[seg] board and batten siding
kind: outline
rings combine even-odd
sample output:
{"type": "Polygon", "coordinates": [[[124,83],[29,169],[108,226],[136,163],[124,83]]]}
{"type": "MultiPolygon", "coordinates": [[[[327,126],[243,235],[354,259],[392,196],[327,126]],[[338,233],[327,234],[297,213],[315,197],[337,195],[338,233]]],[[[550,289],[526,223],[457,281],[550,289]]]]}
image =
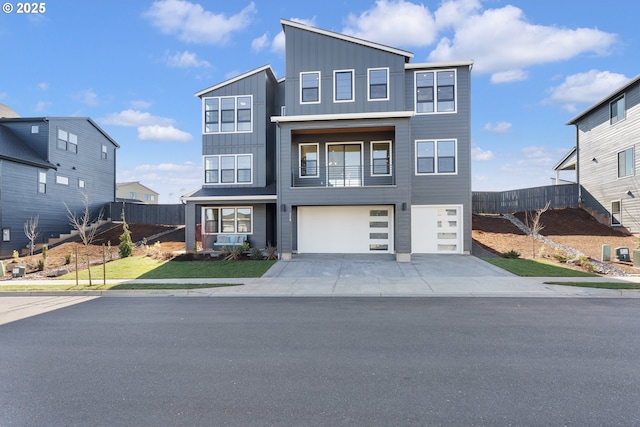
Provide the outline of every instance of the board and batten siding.
{"type": "Polygon", "coordinates": [[[604,103],[579,121],[577,125],[579,153],[579,177],[582,188],[582,199],[584,205],[609,217],[611,216],[611,201],[621,201],[622,225],[629,228],[634,232],[640,232],[640,86],[636,83],[625,92],[626,118],[610,125],[610,111],[609,102],[604,103]],[[629,148],[634,148],[634,175],[618,178],[618,153],[629,148]]]}

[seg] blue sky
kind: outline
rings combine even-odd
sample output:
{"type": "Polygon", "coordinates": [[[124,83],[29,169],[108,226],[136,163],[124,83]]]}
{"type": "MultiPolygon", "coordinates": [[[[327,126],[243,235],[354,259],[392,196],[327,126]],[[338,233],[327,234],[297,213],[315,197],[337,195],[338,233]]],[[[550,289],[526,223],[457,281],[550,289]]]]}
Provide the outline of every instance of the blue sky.
{"type": "Polygon", "coordinates": [[[297,0],[254,1],[180,0],[141,1],[107,0],[74,1],[52,0],[44,2],[44,14],[16,14],[17,1],[11,13],[0,13],[0,101],[24,117],[59,116],[90,116],[122,146],[117,154],[117,182],[138,181],[160,193],[160,203],[177,203],[180,195],[201,187],[201,104],[193,93],[250,70],[270,63],[279,78],[284,74],[284,43],[280,19],[285,18],[414,52],[412,63],[473,60],[472,101],[473,189],[494,191],[550,184],[553,166],[574,144],[574,129],[564,123],[640,72],[640,34],[637,30],[640,2],[633,0],[450,0],[446,1],[362,0],[310,2],[297,0]]]}

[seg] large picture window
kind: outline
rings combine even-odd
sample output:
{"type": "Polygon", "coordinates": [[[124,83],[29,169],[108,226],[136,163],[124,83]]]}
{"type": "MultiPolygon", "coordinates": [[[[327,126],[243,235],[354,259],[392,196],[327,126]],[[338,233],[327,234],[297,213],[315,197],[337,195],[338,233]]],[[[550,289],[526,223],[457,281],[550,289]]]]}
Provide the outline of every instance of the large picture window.
{"type": "Polygon", "coordinates": [[[455,140],[444,140],[422,141],[418,140],[416,143],[416,159],[415,166],[417,175],[428,174],[453,174],[457,173],[457,153],[455,140]]]}
{"type": "Polygon", "coordinates": [[[252,96],[231,96],[227,97],[212,97],[203,99],[204,126],[203,132],[207,134],[216,133],[243,133],[252,131],[252,96]]]}
{"type": "Polygon", "coordinates": [[[219,155],[205,156],[204,161],[204,184],[248,184],[252,183],[252,154],[236,154],[234,155],[219,155]]]}
{"type": "Polygon", "coordinates": [[[252,207],[210,207],[204,209],[204,234],[231,233],[252,234],[252,207]]]}
{"type": "Polygon", "coordinates": [[[303,103],[320,103],[320,72],[304,72],[306,73],[301,73],[300,78],[301,85],[300,102],[303,103]]]}
{"type": "Polygon", "coordinates": [[[455,70],[444,70],[442,71],[420,71],[415,73],[415,110],[417,114],[440,113],[450,113],[456,111],[456,90],[455,86],[456,78],[456,74],[455,70]]]}

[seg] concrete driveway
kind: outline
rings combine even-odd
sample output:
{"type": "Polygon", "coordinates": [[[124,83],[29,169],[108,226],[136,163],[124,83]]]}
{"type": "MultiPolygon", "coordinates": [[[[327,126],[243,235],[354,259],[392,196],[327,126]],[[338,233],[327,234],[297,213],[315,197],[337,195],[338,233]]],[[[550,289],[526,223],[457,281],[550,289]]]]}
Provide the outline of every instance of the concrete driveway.
{"type": "Polygon", "coordinates": [[[412,255],[412,261],[405,263],[396,261],[393,254],[297,254],[289,261],[279,261],[263,276],[264,278],[287,277],[343,278],[352,277],[373,277],[384,278],[413,277],[513,277],[515,276],[472,255],[438,255],[432,254],[412,255]]]}

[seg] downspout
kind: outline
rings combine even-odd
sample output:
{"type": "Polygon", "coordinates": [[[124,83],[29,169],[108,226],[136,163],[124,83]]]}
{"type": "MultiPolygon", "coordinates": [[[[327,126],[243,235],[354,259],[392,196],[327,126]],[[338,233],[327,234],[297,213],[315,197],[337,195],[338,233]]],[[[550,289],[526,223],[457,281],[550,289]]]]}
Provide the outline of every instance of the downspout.
{"type": "Polygon", "coordinates": [[[580,159],[579,136],[579,128],[577,123],[574,124],[576,131],[575,142],[576,140],[576,180],[578,187],[578,207],[582,207],[583,202],[582,195],[582,190],[580,182],[580,159]]]}

